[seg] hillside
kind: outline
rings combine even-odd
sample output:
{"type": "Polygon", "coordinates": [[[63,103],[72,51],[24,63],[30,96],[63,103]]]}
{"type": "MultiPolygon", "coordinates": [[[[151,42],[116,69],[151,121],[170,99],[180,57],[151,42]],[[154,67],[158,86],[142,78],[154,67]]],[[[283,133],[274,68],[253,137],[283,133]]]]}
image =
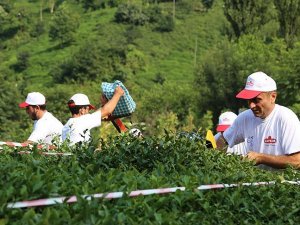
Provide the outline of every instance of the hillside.
{"type": "MultiPolygon", "coordinates": [[[[5,125],[0,128],[1,140],[22,140],[27,137],[31,129],[31,123],[24,112],[18,108],[18,104],[31,91],[41,91],[47,98],[47,108],[65,124],[70,115],[65,103],[74,93],[81,92],[88,95],[92,103],[99,107],[100,86],[102,81],[110,82],[120,79],[129,90],[137,104],[137,108],[131,118],[124,119],[128,126],[138,126],[148,135],[163,135],[166,129],[171,132],[213,129],[221,112],[225,110],[230,110],[236,113],[247,106],[246,102],[237,100],[234,95],[243,87],[246,77],[255,71],[264,71],[276,80],[280,91],[277,102],[293,109],[300,116],[299,98],[299,54],[300,50],[298,24],[293,18],[300,18],[300,11],[285,14],[289,7],[276,1],[257,1],[255,5],[248,1],[244,4],[230,0],[218,1],[179,0],[175,2],[170,0],[154,1],[131,0],[126,2],[115,0],[92,1],[82,0],[15,1],[1,0],[0,5],[0,50],[0,85],[1,91],[0,122],[5,125]]],[[[116,131],[106,126],[101,136],[116,131]]],[[[290,2],[291,6],[298,7],[297,2],[290,2]]]]}
{"type": "MultiPolygon", "coordinates": [[[[212,9],[206,10],[198,1],[188,1],[189,4],[177,4],[174,27],[171,31],[163,32],[157,30],[157,23],[150,23],[143,25],[134,25],[126,23],[117,23],[115,17],[118,7],[107,7],[94,10],[85,10],[82,5],[75,1],[59,1],[51,14],[49,6],[45,1],[43,6],[39,1],[18,1],[11,5],[10,12],[13,17],[9,23],[5,24],[1,38],[1,60],[0,69],[2,76],[11,76],[18,86],[16,90],[17,94],[14,99],[9,99],[15,106],[31,91],[39,91],[47,95],[49,111],[54,112],[64,123],[69,115],[65,103],[71,95],[77,92],[82,92],[87,94],[97,106],[100,92],[99,88],[102,81],[111,82],[116,79],[122,79],[131,92],[138,106],[137,111],[131,120],[136,123],[146,122],[150,128],[150,133],[162,125],[150,124],[146,119],[157,118],[160,114],[163,116],[173,112],[181,114],[178,119],[185,119],[187,115],[196,106],[193,102],[198,93],[194,87],[194,72],[203,53],[222,39],[221,31],[224,24],[224,18],[221,6],[215,4],[212,9]],[[59,39],[52,41],[49,35],[55,15],[62,11],[77,22],[78,26],[74,32],[72,42],[65,44],[61,44],[59,39]],[[75,81],[71,78],[67,80],[60,68],[69,68],[65,75],[83,70],[79,76],[82,81],[75,81]],[[189,104],[177,107],[178,101],[183,102],[188,96],[189,104]],[[166,100],[153,105],[157,98],[166,100]],[[70,68],[74,68],[70,73],[70,68]],[[59,79],[54,78],[59,75],[59,79]]],[[[172,15],[173,5],[172,1],[158,4],[162,17],[172,15]]],[[[154,6],[152,4],[146,5],[138,1],[133,4],[138,6],[145,10],[154,6]]],[[[26,121],[26,115],[22,112],[19,117],[26,121]]],[[[16,106],[13,110],[19,110],[16,106]]]]}
{"type": "MultiPolygon", "coordinates": [[[[141,51],[147,60],[146,68],[134,77],[135,81],[140,84],[145,82],[151,85],[150,81],[155,78],[156,73],[160,73],[165,77],[167,81],[189,84],[193,81],[193,74],[195,66],[195,60],[199,59],[199,55],[215,43],[221,38],[220,31],[224,22],[221,18],[223,17],[222,12],[220,7],[216,7],[207,12],[192,11],[186,15],[178,9],[174,31],[162,33],[153,30],[152,26],[142,26],[135,28],[140,34],[134,44],[137,50],[141,51]]],[[[37,38],[28,37],[26,34],[18,33],[13,37],[6,40],[3,44],[7,47],[2,53],[4,59],[1,64],[1,68],[10,66],[16,63],[16,57],[19,52],[29,52],[30,56],[29,65],[27,69],[21,72],[29,84],[27,89],[33,89],[38,85],[45,85],[52,80],[49,74],[52,68],[63,61],[69,59],[80,47],[85,45],[87,41],[97,39],[102,41],[103,45],[118,44],[124,32],[130,25],[114,23],[114,16],[117,8],[108,8],[85,12],[80,4],[72,3],[64,3],[65,7],[78,16],[80,25],[76,32],[75,40],[68,46],[60,49],[57,42],[50,42],[47,31],[45,32],[37,38]]],[[[39,3],[32,1],[18,1],[14,6],[16,9],[25,10],[32,20],[39,20],[39,3]]],[[[51,15],[45,6],[43,16],[46,31],[51,21],[51,15]]],[[[161,6],[166,12],[172,7],[171,3],[166,3],[161,6]]]]}

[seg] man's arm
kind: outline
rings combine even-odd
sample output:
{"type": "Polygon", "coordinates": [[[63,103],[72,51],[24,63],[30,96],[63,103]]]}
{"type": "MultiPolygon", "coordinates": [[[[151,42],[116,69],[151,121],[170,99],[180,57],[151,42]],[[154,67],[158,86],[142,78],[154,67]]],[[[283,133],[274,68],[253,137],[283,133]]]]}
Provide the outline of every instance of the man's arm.
{"type": "Polygon", "coordinates": [[[288,155],[279,155],[279,156],[267,154],[259,153],[252,151],[250,151],[247,155],[246,157],[251,160],[255,161],[256,165],[263,164],[276,168],[285,168],[289,165],[293,166],[295,168],[299,169],[300,167],[300,152],[288,155]]]}
{"type": "Polygon", "coordinates": [[[227,146],[227,142],[223,136],[223,135],[221,132],[220,135],[219,134],[216,140],[217,149],[222,150],[224,150],[227,146]]]}
{"type": "Polygon", "coordinates": [[[117,88],[116,86],[115,92],[112,98],[100,109],[101,111],[101,116],[102,118],[107,116],[111,114],[114,110],[119,100],[124,94],[124,90],[119,86],[117,88]]]}

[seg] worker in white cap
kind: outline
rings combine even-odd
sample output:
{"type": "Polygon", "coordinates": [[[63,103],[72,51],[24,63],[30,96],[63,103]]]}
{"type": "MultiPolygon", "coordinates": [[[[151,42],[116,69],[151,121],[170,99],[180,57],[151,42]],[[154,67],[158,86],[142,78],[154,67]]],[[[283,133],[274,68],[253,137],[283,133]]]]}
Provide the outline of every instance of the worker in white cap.
{"type": "MultiPolygon", "coordinates": [[[[221,136],[223,132],[229,128],[237,117],[238,116],[234,113],[229,111],[222,113],[219,117],[219,121],[216,130],[219,132],[215,135],[215,139],[217,142],[217,139],[221,136]]],[[[231,147],[227,146],[226,152],[229,154],[235,154],[244,156],[247,154],[246,149],[245,143],[243,142],[231,147]]]]}
{"type": "Polygon", "coordinates": [[[26,108],[26,111],[29,116],[34,122],[33,130],[27,141],[23,143],[36,143],[47,144],[51,145],[55,142],[60,142],[61,140],[62,128],[63,126],[61,122],[50,113],[46,109],[46,99],[44,95],[38,92],[32,92],[27,95],[26,100],[18,105],[21,108],[26,108]]]}
{"type": "Polygon", "coordinates": [[[276,104],[277,91],[276,83],[273,79],[263,72],[256,72],[248,76],[245,87],[242,91],[238,93],[236,97],[247,100],[249,109],[238,115],[234,122],[221,136],[217,141],[218,148],[222,148],[227,144],[231,147],[245,141],[247,152],[247,158],[254,161],[258,165],[262,164],[275,168],[284,168],[290,165],[296,168],[300,168],[300,123],[295,113],[283,106],[276,104]]]}
{"type": "Polygon", "coordinates": [[[72,116],[63,127],[62,135],[63,141],[68,140],[70,143],[72,145],[79,142],[84,143],[88,142],[91,139],[90,134],[90,129],[101,126],[101,119],[111,114],[114,110],[118,102],[122,95],[124,95],[124,90],[118,86],[115,90],[113,97],[101,108],[98,109],[94,112],[90,114],[89,111],[96,108],[90,104],[88,97],[84,94],[78,93],[72,96],[68,102],[68,106],[72,116]]]}

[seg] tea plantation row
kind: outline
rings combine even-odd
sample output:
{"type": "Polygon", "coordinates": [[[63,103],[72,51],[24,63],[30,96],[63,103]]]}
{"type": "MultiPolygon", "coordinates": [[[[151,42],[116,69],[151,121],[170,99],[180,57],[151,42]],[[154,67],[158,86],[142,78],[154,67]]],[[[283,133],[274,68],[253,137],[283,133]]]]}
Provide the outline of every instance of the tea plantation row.
{"type": "Polygon", "coordinates": [[[242,159],[238,156],[228,155],[212,149],[207,149],[203,143],[168,135],[162,139],[152,138],[136,139],[126,136],[115,137],[105,143],[101,143],[101,150],[93,146],[79,146],[75,148],[61,147],[58,151],[72,152],[74,156],[46,156],[38,154],[38,150],[34,149],[34,154],[26,155],[17,154],[16,150],[4,149],[0,157],[1,180],[0,197],[0,224],[299,224],[300,219],[299,186],[279,183],[284,179],[289,180],[296,180],[300,177],[299,172],[290,168],[278,171],[266,171],[255,167],[252,163],[242,159]],[[128,192],[136,190],[173,187],[186,186],[186,191],[179,191],[169,194],[132,197],[126,196],[122,198],[110,200],[106,199],[94,199],[90,201],[83,199],[80,195],[121,191],[128,192]],[[7,204],[12,202],[72,195],[78,196],[78,202],[70,204],[66,203],[51,206],[17,209],[8,208],[7,204]],[[257,182],[259,181],[276,181],[275,185],[226,188],[222,189],[199,191],[194,190],[203,184],[257,182]]]}

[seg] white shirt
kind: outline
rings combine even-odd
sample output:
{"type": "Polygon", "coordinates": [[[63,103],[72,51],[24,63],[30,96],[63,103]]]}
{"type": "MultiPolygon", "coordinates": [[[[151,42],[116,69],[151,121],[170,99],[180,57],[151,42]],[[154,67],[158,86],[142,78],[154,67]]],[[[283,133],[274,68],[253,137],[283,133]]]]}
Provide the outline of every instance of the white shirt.
{"type": "MultiPolygon", "coordinates": [[[[246,156],[247,152],[245,143],[244,142],[237,144],[232,147],[229,147],[228,145],[226,153],[230,154],[234,154],[239,155],[246,156]]],[[[215,136],[214,135],[216,142],[221,135],[221,132],[217,133],[215,136]]]]}
{"type": "Polygon", "coordinates": [[[86,142],[90,140],[90,129],[94,128],[95,127],[99,127],[101,124],[101,111],[99,110],[91,114],[82,115],[82,116],[75,118],[70,118],[64,126],[62,132],[62,137],[63,141],[69,138],[70,144],[74,144],[78,142],[86,142]]]}
{"type": "Polygon", "coordinates": [[[33,131],[28,139],[28,140],[39,143],[48,144],[52,144],[52,140],[56,137],[58,137],[58,141],[61,141],[61,137],[63,124],[56,118],[50,113],[46,111],[43,116],[39,120],[35,120],[34,123],[33,131]]]}
{"type": "Polygon", "coordinates": [[[276,104],[270,115],[264,119],[254,116],[253,112],[250,109],[243,112],[238,116],[234,122],[223,134],[230,147],[242,142],[245,142],[247,151],[253,151],[266,154],[277,155],[287,155],[298,152],[300,151],[300,122],[296,115],[288,108],[276,104]]]}

